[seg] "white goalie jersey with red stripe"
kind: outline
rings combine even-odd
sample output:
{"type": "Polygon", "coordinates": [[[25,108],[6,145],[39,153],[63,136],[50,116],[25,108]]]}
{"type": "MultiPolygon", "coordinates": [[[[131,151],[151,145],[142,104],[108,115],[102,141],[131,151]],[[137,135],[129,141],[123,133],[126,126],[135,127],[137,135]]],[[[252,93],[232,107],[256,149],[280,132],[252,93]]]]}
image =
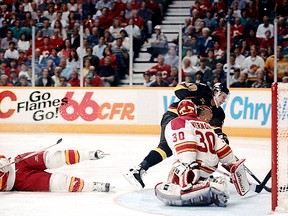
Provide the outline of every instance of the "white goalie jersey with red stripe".
{"type": "Polygon", "coordinates": [[[185,116],[180,116],[172,120],[166,127],[165,132],[165,136],[168,144],[172,151],[175,156],[175,160],[180,162],[189,164],[194,161],[197,161],[200,167],[200,176],[206,178],[211,174],[215,170],[210,168],[217,168],[219,161],[224,164],[230,164],[236,161],[231,149],[229,145],[228,145],[220,139],[209,124],[199,119],[199,118],[188,115],[183,115],[185,116]]]}

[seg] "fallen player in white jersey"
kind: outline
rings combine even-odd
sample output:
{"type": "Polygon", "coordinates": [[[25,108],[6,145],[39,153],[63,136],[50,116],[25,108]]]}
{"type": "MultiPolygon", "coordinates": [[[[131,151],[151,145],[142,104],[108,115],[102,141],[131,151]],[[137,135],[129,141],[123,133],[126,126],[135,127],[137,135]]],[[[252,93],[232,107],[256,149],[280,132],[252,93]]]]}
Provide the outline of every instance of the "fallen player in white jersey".
{"type": "Polygon", "coordinates": [[[232,181],[238,193],[243,196],[251,189],[244,168],[244,160],[237,161],[229,145],[217,136],[209,124],[202,120],[201,115],[197,116],[197,108],[195,104],[189,100],[182,100],[179,104],[177,109],[179,116],[171,121],[166,127],[165,136],[169,146],[173,151],[175,158],[175,162],[169,174],[167,182],[156,184],[155,189],[156,197],[168,205],[179,206],[205,206],[215,204],[222,207],[226,207],[229,197],[229,193],[224,176],[215,178],[211,175],[217,168],[220,161],[231,174],[232,181]]]}

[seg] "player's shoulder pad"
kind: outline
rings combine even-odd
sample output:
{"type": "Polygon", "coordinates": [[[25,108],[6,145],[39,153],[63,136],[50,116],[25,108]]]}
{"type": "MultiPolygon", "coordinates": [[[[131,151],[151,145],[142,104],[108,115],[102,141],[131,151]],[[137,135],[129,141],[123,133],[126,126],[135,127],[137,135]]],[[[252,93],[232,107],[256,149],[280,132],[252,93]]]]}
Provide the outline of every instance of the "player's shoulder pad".
{"type": "Polygon", "coordinates": [[[182,83],[180,83],[177,85],[176,86],[174,89],[175,91],[183,89],[187,89],[189,87],[187,86],[193,83],[180,82],[182,83]]]}
{"type": "Polygon", "coordinates": [[[170,123],[171,125],[171,129],[174,130],[178,130],[182,128],[185,128],[186,122],[186,116],[182,117],[184,116],[179,116],[179,117],[172,119],[170,123]]]}
{"type": "Polygon", "coordinates": [[[198,86],[194,83],[188,83],[186,84],[189,91],[197,91],[198,90],[198,86]]]}
{"type": "Polygon", "coordinates": [[[191,91],[197,91],[198,89],[198,84],[193,83],[189,83],[183,82],[179,84],[175,87],[174,91],[180,90],[182,89],[183,91],[183,89],[191,91]]]}

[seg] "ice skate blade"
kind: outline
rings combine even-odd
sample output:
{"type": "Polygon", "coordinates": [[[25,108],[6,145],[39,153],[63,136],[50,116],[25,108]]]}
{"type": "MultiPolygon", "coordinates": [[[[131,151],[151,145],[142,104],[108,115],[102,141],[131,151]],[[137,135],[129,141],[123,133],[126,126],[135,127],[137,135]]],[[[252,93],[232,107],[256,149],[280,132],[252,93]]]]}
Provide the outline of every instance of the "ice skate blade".
{"type": "Polygon", "coordinates": [[[137,190],[142,190],[143,188],[139,182],[137,181],[132,173],[128,172],[129,173],[124,173],[123,175],[125,179],[129,182],[132,187],[137,190]]]}

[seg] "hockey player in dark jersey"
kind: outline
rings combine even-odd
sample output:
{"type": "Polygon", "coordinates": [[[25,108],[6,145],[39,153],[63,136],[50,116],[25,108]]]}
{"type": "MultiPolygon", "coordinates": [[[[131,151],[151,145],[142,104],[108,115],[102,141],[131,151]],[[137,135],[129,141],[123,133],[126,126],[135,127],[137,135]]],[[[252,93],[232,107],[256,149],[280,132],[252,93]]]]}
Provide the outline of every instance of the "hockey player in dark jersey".
{"type": "Polygon", "coordinates": [[[170,121],[178,116],[177,109],[178,104],[181,100],[186,99],[191,99],[200,109],[201,114],[201,108],[206,106],[212,109],[213,115],[208,121],[210,125],[214,128],[215,133],[227,143],[229,144],[227,137],[222,131],[222,127],[224,122],[225,117],[225,113],[221,107],[221,105],[227,101],[229,93],[229,89],[221,83],[217,83],[211,88],[205,84],[197,83],[179,83],[175,88],[174,92],[177,97],[179,101],[173,103],[168,107],[168,111],[164,113],[161,122],[161,132],[160,141],[158,147],[150,151],[149,153],[138,166],[130,169],[124,176],[129,182],[133,186],[138,189],[144,188],[145,185],[142,179],[143,176],[149,168],[159,163],[172,155],[172,152],[168,145],[164,135],[166,126],[170,121]]]}

